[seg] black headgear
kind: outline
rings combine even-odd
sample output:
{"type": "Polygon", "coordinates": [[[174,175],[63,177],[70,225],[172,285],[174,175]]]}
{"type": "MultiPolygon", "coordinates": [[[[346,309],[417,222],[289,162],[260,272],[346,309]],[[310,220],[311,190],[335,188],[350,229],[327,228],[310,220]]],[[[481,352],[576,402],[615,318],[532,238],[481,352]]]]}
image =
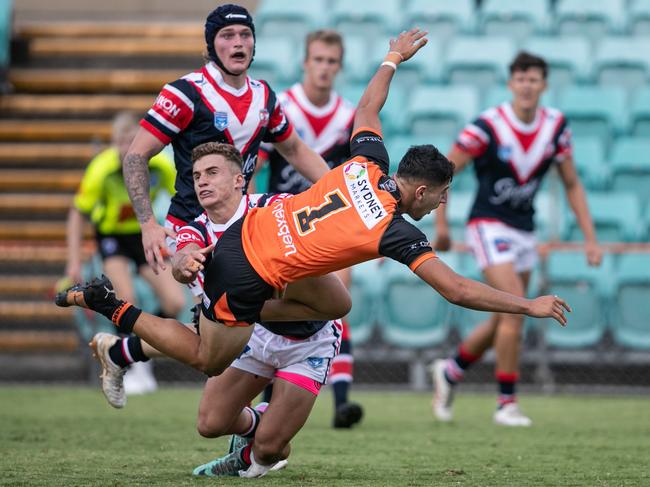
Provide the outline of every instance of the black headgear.
{"type": "MultiPolygon", "coordinates": [[[[204,33],[209,57],[213,61],[226,73],[230,75],[235,75],[226,69],[222,62],[218,57],[214,48],[214,40],[219,30],[230,25],[243,25],[250,28],[255,40],[255,29],[253,20],[247,9],[241,6],[233,4],[225,4],[218,7],[209,14],[206,20],[204,33]]],[[[253,57],[255,52],[253,49],[253,57]]]]}

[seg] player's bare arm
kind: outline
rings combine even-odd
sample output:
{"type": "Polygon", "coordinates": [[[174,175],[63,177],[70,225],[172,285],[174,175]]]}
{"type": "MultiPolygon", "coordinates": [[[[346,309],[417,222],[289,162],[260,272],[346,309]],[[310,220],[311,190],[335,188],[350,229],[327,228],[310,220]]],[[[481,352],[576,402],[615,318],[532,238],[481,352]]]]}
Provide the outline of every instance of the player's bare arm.
{"type": "MultiPolygon", "coordinates": [[[[446,251],[450,249],[452,244],[447,216],[446,212],[449,201],[441,205],[436,209],[435,224],[435,237],[434,249],[438,251],[446,251]]],[[[447,158],[455,164],[454,173],[457,174],[465,168],[472,160],[472,156],[456,147],[449,152],[447,158]]]]}
{"type": "Polygon", "coordinates": [[[144,129],[140,128],[123,161],[123,172],[125,182],[133,208],[142,230],[142,238],[145,255],[148,263],[157,274],[160,269],[165,269],[164,258],[161,249],[166,248],[165,239],[168,233],[165,229],[156,222],[153,213],[150,199],[149,186],[149,174],[148,163],[149,159],[161,151],[164,146],[159,140],[144,129]]]}
{"type": "Polygon", "coordinates": [[[408,31],[402,32],[397,39],[391,39],[389,50],[385,60],[370,81],[359,102],[354,121],[354,133],[360,128],[365,127],[380,132],[381,128],[379,113],[385,102],[388,94],[389,86],[398,64],[409,59],[421,48],[427,43],[426,32],[415,28],[408,31]]]}
{"type": "Polygon", "coordinates": [[[531,300],[498,290],[476,281],[464,277],[456,273],[439,259],[428,259],[415,270],[415,274],[430,285],[446,299],[452,303],[468,308],[485,311],[525,314],[529,316],[541,318],[546,317],[556,319],[562,326],[566,326],[567,321],[564,311],[571,311],[569,305],[562,299],[557,296],[543,296],[531,300]]]}
{"type": "Polygon", "coordinates": [[[174,254],[171,260],[172,270],[172,274],[175,280],[181,283],[186,284],[194,281],[199,273],[204,270],[204,264],[207,256],[214,248],[214,244],[204,248],[199,247],[197,244],[189,244],[174,254]]]}
{"type": "Polygon", "coordinates": [[[311,182],[315,182],[329,170],[329,166],[321,156],[306,145],[300,138],[294,130],[286,140],[274,144],[275,147],[286,160],[301,174],[311,182]]]}
{"type": "Polygon", "coordinates": [[[588,207],[585,191],[583,186],[577,174],[575,164],[572,158],[566,158],[558,167],[559,173],[565,187],[567,198],[585,238],[585,253],[589,265],[596,266],[601,264],[603,251],[597,241],[594,227],[588,207]]]}

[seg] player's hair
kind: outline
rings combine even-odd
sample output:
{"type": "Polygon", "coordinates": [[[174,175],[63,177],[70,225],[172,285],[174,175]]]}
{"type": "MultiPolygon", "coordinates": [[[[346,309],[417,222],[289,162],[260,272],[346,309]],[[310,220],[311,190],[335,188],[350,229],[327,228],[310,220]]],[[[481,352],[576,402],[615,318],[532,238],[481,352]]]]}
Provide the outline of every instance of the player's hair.
{"type": "Polygon", "coordinates": [[[343,39],[340,33],[332,29],[322,29],[308,33],[305,40],[305,61],[307,60],[309,52],[309,48],[312,43],[316,41],[320,41],[326,44],[340,47],[341,53],[341,63],[342,65],[344,54],[344,44],[343,39]]]}
{"type": "Polygon", "coordinates": [[[196,146],[192,151],[191,157],[193,165],[198,160],[209,155],[220,155],[230,162],[241,172],[243,165],[242,157],[237,148],[229,144],[213,142],[208,142],[196,146]]]}
{"type": "Polygon", "coordinates": [[[434,146],[430,144],[411,146],[401,159],[396,175],[400,178],[415,182],[424,182],[434,185],[440,185],[448,183],[452,180],[454,171],[454,163],[449,160],[434,146]]]}
{"type": "Polygon", "coordinates": [[[546,79],[548,72],[548,63],[542,58],[526,51],[519,51],[509,66],[510,75],[512,76],[515,72],[522,71],[526,71],[531,68],[537,68],[541,69],[544,79],[546,79]]]}
{"type": "Polygon", "coordinates": [[[128,111],[123,111],[116,114],[112,122],[112,136],[113,140],[115,140],[125,133],[134,129],[138,127],[139,118],[137,117],[135,113],[128,111]]]}

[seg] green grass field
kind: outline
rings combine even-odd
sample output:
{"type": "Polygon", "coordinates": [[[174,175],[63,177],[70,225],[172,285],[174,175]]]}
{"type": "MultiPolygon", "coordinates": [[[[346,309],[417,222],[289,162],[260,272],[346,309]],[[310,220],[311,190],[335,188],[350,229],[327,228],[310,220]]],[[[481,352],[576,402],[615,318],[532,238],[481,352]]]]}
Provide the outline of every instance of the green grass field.
{"type": "Polygon", "coordinates": [[[226,439],[210,440],[198,437],[194,425],[200,391],[196,389],[167,389],[150,396],[130,398],[126,409],[119,411],[109,408],[98,390],[50,387],[32,388],[0,388],[0,485],[87,486],[123,486],[244,485],[251,482],[272,486],[421,486],[438,485],[487,486],[569,485],[600,486],[650,486],[650,411],[648,399],[640,397],[522,397],[522,405],[536,422],[531,429],[504,429],[491,424],[493,395],[460,395],[457,401],[457,420],[451,424],[437,424],[431,419],[429,394],[401,393],[356,393],[353,398],[363,403],[367,414],[359,428],[343,431],[330,429],[331,397],[327,392],[320,398],[308,424],[294,441],[288,469],[256,481],[237,479],[195,479],[190,475],[193,467],[222,454],[226,447],[226,439]]]}

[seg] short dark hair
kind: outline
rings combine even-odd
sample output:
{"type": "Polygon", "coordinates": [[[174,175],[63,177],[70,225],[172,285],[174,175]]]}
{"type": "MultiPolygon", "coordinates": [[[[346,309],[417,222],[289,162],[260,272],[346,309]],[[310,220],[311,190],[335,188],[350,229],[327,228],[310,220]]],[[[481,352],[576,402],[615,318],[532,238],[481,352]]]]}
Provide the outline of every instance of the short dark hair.
{"type": "Polygon", "coordinates": [[[548,63],[542,58],[526,51],[519,51],[509,66],[510,76],[519,71],[526,71],[531,68],[537,68],[541,69],[544,79],[546,79],[548,72],[548,63]]]}
{"type": "Polygon", "coordinates": [[[313,42],[320,41],[328,45],[336,46],[340,47],[341,55],[341,63],[343,62],[344,52],[344,44],[343,39],[340,33],[331,29],[321,29],[308,33],[305,40],[305,61],[308,59],[310,46],[313,42]]]}
{"type": "Polygon", "coordinates": [[[397,176],[403,179],[414,181],[422,181],[434,185],[440,185],[448,183],[453,179],[454,169],[454,163],[448,159],[434,146],[430,144],[420,145],[411,146],[402,158],[399,164],[397,172],[397,176]]]}
{"type": "Polygon", "coordinates": [[[196,146],[192,151],[191,157],[193,165],[197,160],[209,155],[220,155],[237,167],[241,172],[243,165],[243,161],[240,152],[233,145],[214,142],[208,142],[196,146]]]}

